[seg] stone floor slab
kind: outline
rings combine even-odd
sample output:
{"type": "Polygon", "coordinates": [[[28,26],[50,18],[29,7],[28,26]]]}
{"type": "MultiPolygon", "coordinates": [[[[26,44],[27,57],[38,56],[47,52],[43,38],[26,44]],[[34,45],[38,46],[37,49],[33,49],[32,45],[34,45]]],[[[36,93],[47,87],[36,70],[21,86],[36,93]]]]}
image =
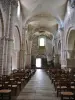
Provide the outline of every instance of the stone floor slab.
{"type": "Polygon", "coordinates": [[[56,93],[52,84],[51,83],[51,82],[48,76],[45,72],[44,70],[40,69],[38,69],[34,75],[32,77],[25,87],[23,89],[17,98],[17,100],[59,100],[61,99],[56,97],[56,93]]]}

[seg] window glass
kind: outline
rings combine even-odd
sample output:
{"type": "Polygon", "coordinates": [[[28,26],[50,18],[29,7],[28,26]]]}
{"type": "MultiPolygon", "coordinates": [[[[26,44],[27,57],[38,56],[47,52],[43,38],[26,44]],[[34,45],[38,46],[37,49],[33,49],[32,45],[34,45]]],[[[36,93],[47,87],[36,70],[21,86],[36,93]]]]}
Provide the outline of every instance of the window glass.
{"type": "Polygon", "coordinates": [[[45,46],[45,42],[44,38],[40,38],[40,46],[45,46]]]}
{"type": "Polygon", "coordinates": [[[20,2],[18,1],[17,13],[17,17],[20,17],[20,2]]]}

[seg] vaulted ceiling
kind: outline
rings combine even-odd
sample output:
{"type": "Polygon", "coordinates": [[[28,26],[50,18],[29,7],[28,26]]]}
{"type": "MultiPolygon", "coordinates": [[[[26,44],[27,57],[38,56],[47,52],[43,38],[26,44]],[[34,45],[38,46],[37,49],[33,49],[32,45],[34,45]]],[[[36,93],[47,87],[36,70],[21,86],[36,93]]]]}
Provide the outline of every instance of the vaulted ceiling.
{"type": "MultiPolygon", "coordinates": [[[[27,26],[31,28],[29,29],[33,32],[32,30],[36,30],[37,32],[38,28],[39,28],[43,30],[44,28],[46,31],[50,31],[49,32],[54,34],[57,30],[58,26],[57,28],[58,24],[59,24],[63,21],[66,10],[66,8],[67,0],[20,0],[21,2],[21,3],[23,10],[25,20],[24,22],[25,26],[27,26]]],[[[47,32],[46,33],[47,35],[47,32]]]]}

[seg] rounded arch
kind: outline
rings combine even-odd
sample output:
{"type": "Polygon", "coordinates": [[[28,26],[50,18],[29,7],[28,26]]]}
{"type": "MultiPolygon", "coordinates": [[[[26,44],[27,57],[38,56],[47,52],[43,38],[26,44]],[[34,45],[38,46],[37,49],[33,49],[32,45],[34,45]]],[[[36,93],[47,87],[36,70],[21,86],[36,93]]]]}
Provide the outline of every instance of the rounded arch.
{"type": "Polygon", "coordinates": [[[75,39],[75,30],[71,30],[68,38],[68,49],[72,50],[73,48],[74,43],[75,39]]]}
{"type": "Polygon", "coordinates": [[[14,37],[14,43],[15,49],[20,50],[21,45],[21,41],[20,32],[18,27],[17,25],[14,29],[14,31],[15,31],[13,35],[14,37]]]}
{"type": "Polygon", "coordinates": [[[21,47],[21,40],[20,31],[17,25],[15,27],[17,28],[18,32],[19,39],[20,41],[20,49],[21,47]]]}
{"type": "Polygon", "coordinates": [[[68,39],[70,34],[72,30],[75,30],[75,27],[70,27],[67,32],[66,39],[66,44],[68,50],[68,39]]]}
{"type": "Polygon", "coordinates": [[[75,27],[70,27],[68,31],[66,36],[66,40],[67,52],[67,58],[70,58],[72,55],[73,51],[75,48],[75,27]]]}

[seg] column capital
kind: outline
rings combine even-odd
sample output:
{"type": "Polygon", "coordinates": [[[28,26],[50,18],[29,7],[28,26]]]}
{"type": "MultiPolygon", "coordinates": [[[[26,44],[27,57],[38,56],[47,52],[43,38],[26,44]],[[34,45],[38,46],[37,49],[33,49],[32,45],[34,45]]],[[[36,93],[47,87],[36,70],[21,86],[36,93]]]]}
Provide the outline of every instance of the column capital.
{"type": "Polygon", "coordinates": [[[13,41],[13,39],[5,36],[0,39],[2,40],[13,41]]]}
{"type": "Polygon", "coordinates": [[[20,51],[27,51],[24,49],[20,49],[20,51]]]}

